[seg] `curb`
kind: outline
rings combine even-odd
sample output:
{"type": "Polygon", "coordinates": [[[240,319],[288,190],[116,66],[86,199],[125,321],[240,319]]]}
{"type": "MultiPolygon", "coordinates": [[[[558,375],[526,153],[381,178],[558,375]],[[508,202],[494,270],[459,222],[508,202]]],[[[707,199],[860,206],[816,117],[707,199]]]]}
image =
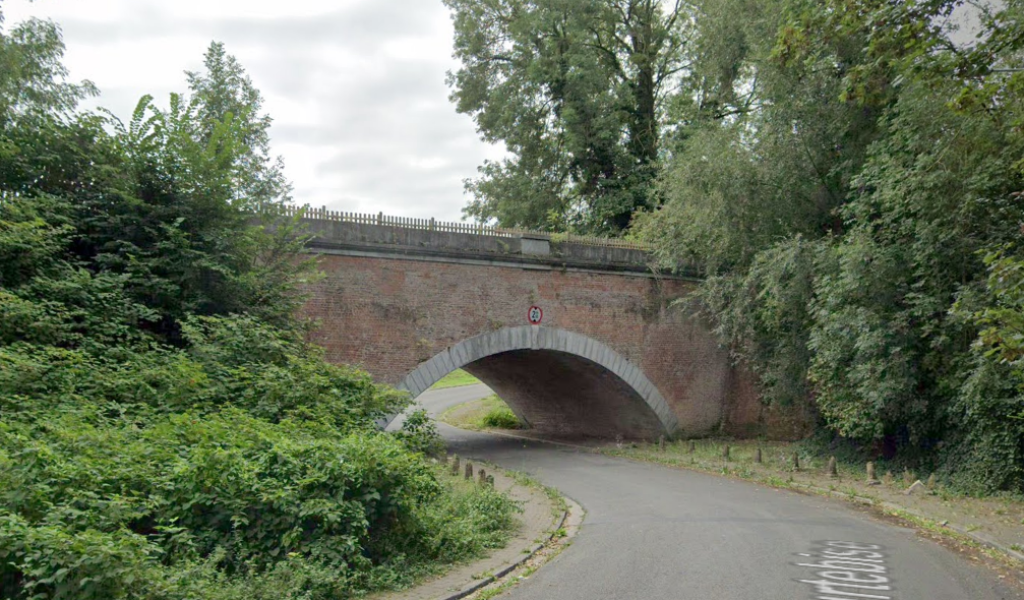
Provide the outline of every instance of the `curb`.
{"type": "Polygon", "coordinates": [[[843,500],[884,510],[893,513],[901,513],[936,524],[941,528],[950,530],[962,536],[967,538],[981,546],[1001,553],[1020,564],[1017,566],[1024,566],[1024,554],[986,536],[980,535],[956,524],[947,522],[943,524],[934,520],[934,518],[915,510],[887,501],[877,501],[869,497],[859,496],[806,484],[795,484],[795,487],[800,487],[816,494],[828,497],[835,497],[843,500]]]}
{"type": "MultiPolygon", "coordinates": [[[[554,537],[556,532],[565,525],[569,512],[568,510],[563,510],[551,534],[546,537],[543,542],[534,545],[519,558],[496,572],[470,584],[460,590],[437,600],[458,600],[470,595],[499,580],[535,556],[554,537]]],[[[573,506],[578,507],[578,504],[563,496],[565,500],[573,506]]]]}
{"type": "Polygon", "coordinates": [[[456,600],[464,598],[500,581],[540,554],[545,555],[544,549],[564,548],[577,533],[585,512],[579,504],[559,492],[557,497],[545,492],[545,486],[516,480],[516,472],[485,461],[473,461],[491,472],[509,488],[503,488],[521,500],[528,499],[533,516],[526,519],[525,529],[521,529],[512,542],[476,560],[454,566],[450,571],[418,583],[404,590],[384,592],[370,596],[371,600],[456,600]],[[553,546],[552,542],[561,531],[560,541],[553,546]]]}
{"type": "MultiPolygon", "coordinates": [[[[815,494],[839,499],[884,510],[893,513],[903,513],[933,523],[969,539],[980,546],[1000,553],[1017,563],[1018,567],[1024,568],[1024,554],[986,536],[980,535],[962,526],[952,523],[941,524],[929,516],[909,508],[885,501],[876,501],[871,498],[794,482],[785,487],[776,486],[767,482],[740,478],[741,480],[779,489],[792,489],[796,491],[801,488],[815,494]]],[[[490,434],[554,445],[569,447],[594,453],[600,453],[602,449],[563,442],[545,440],[502,432],[488,431],[490,434]]],[[[709,475],[722,476],[711,471],[688,468],[684,465],[669,465],[627,457],[617,456],[626,460],[670,468],[674,467],[709,475]]]]}

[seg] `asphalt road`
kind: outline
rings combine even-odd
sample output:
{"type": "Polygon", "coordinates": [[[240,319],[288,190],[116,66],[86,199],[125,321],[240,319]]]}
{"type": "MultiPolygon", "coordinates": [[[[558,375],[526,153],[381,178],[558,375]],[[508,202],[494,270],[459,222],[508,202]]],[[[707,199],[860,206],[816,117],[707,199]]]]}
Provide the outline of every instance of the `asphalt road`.
{"type": "MultiPolygon", "coordinates": [[[[766,488],[754,484],[581,452],[569,448],[500,436],[468,432],[438,424],[453,452],[529,473],[580,503],[588,513],[572,547],[503,596],[512,599],[596,600],[600,599],[765,600],[821,599],[826,600],[975,600],[1024,599],[1024,593],[986,566],[980,566],[908,529],[884,522],[845,503],[766,488]]],[[[417,400],[434,415],[453,405],[489,394],[485,385],[426,392],[417,400]]]]}

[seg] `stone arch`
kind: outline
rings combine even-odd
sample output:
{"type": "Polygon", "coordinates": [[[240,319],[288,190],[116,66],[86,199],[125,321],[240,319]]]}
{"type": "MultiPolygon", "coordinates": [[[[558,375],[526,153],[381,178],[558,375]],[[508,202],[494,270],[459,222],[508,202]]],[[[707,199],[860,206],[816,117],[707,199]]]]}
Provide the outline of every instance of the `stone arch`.
{"type": "Polygon", "coordinates": [[[497,330],[472,337],[453,345],[417,366],[398,386],[416,397],[453,370],[493,357],[526,350],[543,351],[572,356],[597,365],[613,375],[638,398],[642,401],[642,406],[657,423],[661,433],[672,434],[678,427],[678,419],[660,392],[641,370],[610,347],[590,337],[561,329],[538,326],[520,326],[497,330]]]}

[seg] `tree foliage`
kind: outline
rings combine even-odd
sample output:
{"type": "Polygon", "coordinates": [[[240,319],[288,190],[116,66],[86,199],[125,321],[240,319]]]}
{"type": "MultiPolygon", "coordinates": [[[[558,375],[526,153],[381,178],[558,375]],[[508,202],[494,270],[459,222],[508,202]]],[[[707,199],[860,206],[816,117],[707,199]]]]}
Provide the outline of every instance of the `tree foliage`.
{"type": "Polygon", "coordinates": [[[19,69],[0,71],[0,311],[0,599],[335,599],[408,584],[413,578],[503,543],[514,524],[512,500],[488,488],[452,485],[419,451],[437,451],[438,439],[427,422],[402,437],[381,433],[375,422],[407,405],[407,395],[377,384],[364,371],[326,363],[320,349],[305,342],[306,323],[295,314],[315,265],[296,258],[304,236],[272,209],[284,200],[287,187],[267,154],[267,117],[259,112],[259,95],[236,61],[215,43],[207,55],[207,72],[188,74],[192,95],[173,95],[165,108],[144,96],[129,121],[75,110],[75,101],[89,88],[65,82],[59,31],[52,23],[32,21],[0,36],[0,60],[19,69]]]}
{"type": "Polygon", "coordinates": [[[263,100],[261,95],[236,59],[227,53],[222,42],[212,42],[204,56],[204,72],[186,72],[200,140],[208,143],[218,137],[218,127],[229,121],[236,131],[236,138],[240,143],[232,158],[232,183],[235,190],[234,200],[256,207],[287,200],[291,188],[283,175],[283,163],[280,157],[273,159],[270,152],[269,128],[272,122],[270,116],[261,112],[263,100]]]}
{"type": "Polygon", "coordinates": [[[666,206],[640,219],[640,232],[654,244],[657,258],[666,268],[700,267],[710,275],[699,294],[705,310],[736,355],[758,373],[767,402],[813,402],[825,429],[863,444],[869,453],[883,448],[943,467],[949,479],[967,491],[1024,490],[1024,421],[1019,420],[1021,396],[1013,346],[1020,307],[1014,300],[1022,205],[1021,52],[1024,35],[1019,2],[975,12],[982,35],[968,46],[952,43],[949,30],[962,3],[937,0],[890,2],[866,0],[744,2],[733,0],[700,10],[692,23],[691,68],[677,103],[672,157],[658,181],[666,206]]]}
{"type": "Polygon", "coordinates": [[[757,373],[765,401],[813,406],[823,430],[861,444],[865,451],[942,468],[949,479],[968,491],[1024,490],[1024,421],[1020,420],[1018,280],[1024,168],[1024,6],[1017,0],[989,5],[951,0],[713,0],[681,2],[594,1],[448,0],[455,23],[455,51],[462,67],[449,77],[457,109],[473,116],[485,141],[506,143],[510,157],[482,165],[466,215],[510,225],[635,235],[650,242],[661,268],[707,274],[697,301],[737,358],[757,373]],[[955,42],[957,26],[967,17],[976,21],[977,38],[955,42]]]}
{"type": "Polygon", "coordinates": [[[501,225],[533,227],[556,231],[573,230],[622,233],[636,211],[659,204],[652,183],[659,165],[666,92],[682,67],[683,38],[677,25],[688,17],[683,2],[665,4],[657,0],[488,0],[484,1],[446,0],[455,24],[455,55],[463,65],[448,77],[458,111],[472,115],[484,140],[504,143],[512,157],[482,165],[479,178],[466,184],[474,199],[465,210],[467,215],[483,220],[496,219],[501,225]]]}
{"type": "MultiPolygon", "coordinates": [[[[7,31],[0,31],[0,123],[6,123],[28,113],[49,111],[64,114],[74,109],[79,100],[97,93],[95,87],[88,81],[76,84],[66,81],[67,71],[62,62],[64,47],[59,27],[54,22],[32,19],[19,24],[7,31]]],[[[3,15],[0,11],[0,26],[3,26],[3,15]]]]}

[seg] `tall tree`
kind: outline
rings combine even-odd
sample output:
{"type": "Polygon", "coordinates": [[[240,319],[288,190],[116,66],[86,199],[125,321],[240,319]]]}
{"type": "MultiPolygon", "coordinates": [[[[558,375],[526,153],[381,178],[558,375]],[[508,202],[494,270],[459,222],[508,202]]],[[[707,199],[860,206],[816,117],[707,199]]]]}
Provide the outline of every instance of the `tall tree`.
{"type": "MultiPolygon", "coordinates": [[[[268,118],[260,114],[260,96],[238,63],[215,44],[207,55],[208,73],[190,76],[192,95],[172,94],[168,108],[155,107],[150,96],[143,97],[129,122],[123,123],[108,112],[101,115],[73,111],[76,88],[70,88],[51,100],[29,104],[6,126],[0,126],[0,196],[18,196],[36,200],[59,199],[48,217],[69,228],[68,245],[77,260],[100,275],[120,277],[130,298],[151,311],[145,327],[179,344],[186,315],[248,314],[286,328],[297,324],[292,315],[302,299],[300,285],[310,271],[293,260],[300,241],[288,227],[254,228],[251,208],[285,200],[286,183],[278,168],[268,160],[268,118]]],[[[48,76],[20,76],[10,88],[26,90],[18,98],[44,98],[47,90],[63,86],[59,31],[51,38],[57,46],[25,49],[23,64],[52,64],[48,76]]]]}
{"type": "Polygon", "coordinates": [[[698,16],[691,25],[693,40],[687,51],[692,64],[673,104],[675,128],[669,143],[672,154],[661,182],[666,205],[647,232],[671,261],[698,261],[709,273],[725,273],[750,266],[756,254],[784,238],[798,234],[812,240],[842,229],[834,211],[844,202],[847,190],[878,130],[876,122],[888,99],[882,97],[865,104],[843,99],[846,72],[862,63],[863,34],[854,31],[848,36],[820,36],[797,47],[789,24],[810,9],[806,0],[694,0],[698,16]]]}
{"type": "Polygon", "coordinates": [[[658,205],[652,183],[657,175],[667,86],[683,68],[681,22],[688,18],[682,1],[634,0],[445,0],[455,23],[455,55],[463,65],[448,77],[458,111],[473,116],[484,140],[504,143],[511,156],[501,161],[489,161],[480,167],[480,177],[466,183],[474,198],[464,210],[466,215],[483,220],[495,219],[502,225],[621,234],[636,211],[658,205]]]}
{"type": "Polygon", "coordinates": [[[915,455],[930,469],[941,468],[962,490],[1024,489],[1024,426],[1010,417],[1024,413],[1024,397],[1011,341],[1022,321],[1019,298],[1020,223],[1024,221],[1021,118],[1024,95],[1024,21],[1019,0],[979,11],[981,36],[967,49],[953,44],[949,32],[960,0],[767,0],[698,0],[687,89],[678,97],[672,159],[661,182],[667,204],[641,226],[668,266],[701,265],[710,275],[701,288],[702,306],[737,353],[758,372],[766,401],[813,402],[824,428],[869,447],[915,455]],[[941,439],[947,451],[935,453],[941,439]]]}
{"type": "Polygon", "coordinates": [[[71,111],[82,98],[97,94],[96,90],[92,83],[87,81],[77,84],[66,81],[68,71],[61,61],[65,50],[59,27],[51,21],[30,19],[18,24],[7,32],[3,30],[4,17],[0,6],[0,124],[6,124],[15,117],[29,112],[48,111],[65,114],[71,111]]]}
{"type": "Polygon", "coordinates": [[[195,106],[199,138],[208,143],[214,136],[218,127],[226,121],[232,121],[240,145],[234,160],[233,184],[236,200],[243,200],[251,206],[287,200],[291,188],[284,176],[282,159],[271,157],[269,131],[272,121],[270,116],[261,112],[263,99],[243,67],[234,56],[228,54],[223,43],[214,41],[210,44],[204,56],[204,72],[186,72],[192,102],[195,106]]]}

